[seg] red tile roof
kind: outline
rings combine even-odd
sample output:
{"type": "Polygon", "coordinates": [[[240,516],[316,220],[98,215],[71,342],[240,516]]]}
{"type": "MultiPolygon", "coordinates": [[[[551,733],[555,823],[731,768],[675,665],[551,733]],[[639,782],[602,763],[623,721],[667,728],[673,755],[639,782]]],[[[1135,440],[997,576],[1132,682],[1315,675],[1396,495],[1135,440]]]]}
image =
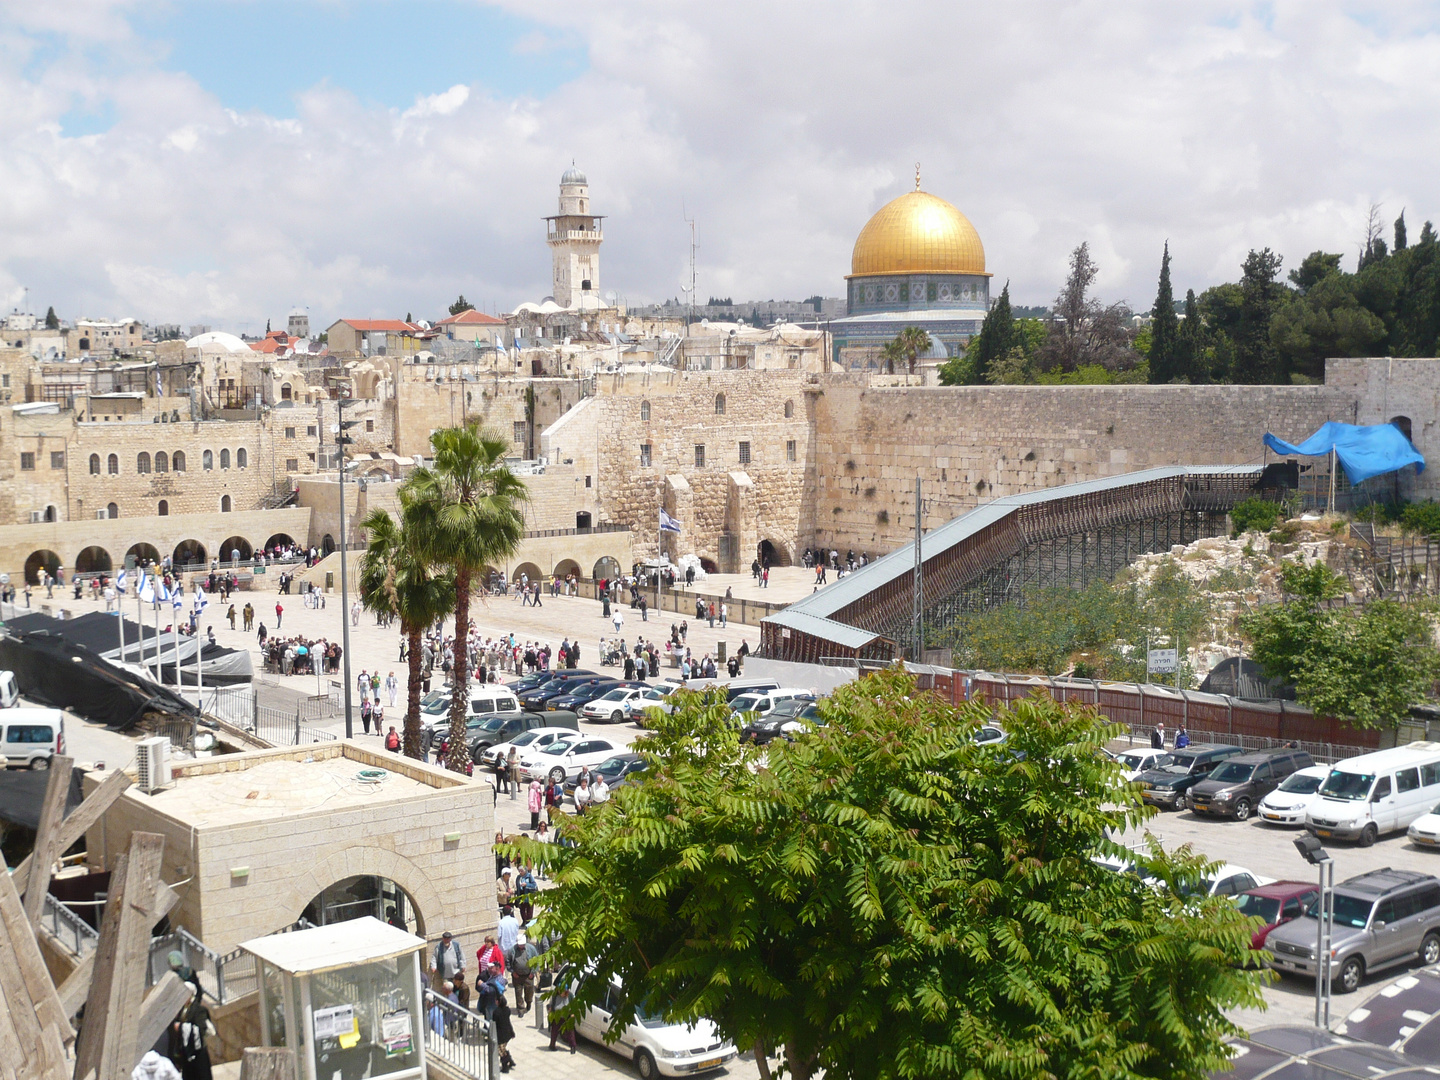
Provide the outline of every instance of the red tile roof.
{"type": "Polygon", "coordinates": [[[418,332],[423,329],[417,324],[410,323],[400,320],[381,320],[351,319],[347,318],[338,321],[344,322],[357,331],[418,332]]]}
{"type": "Polygon", "coordinates": [[[293,348],[300,339],[296,337],[291,337],[283,331],[270,331],[262,341],[250,343],[251,350],[267,354],[276,352],[280,348],[293,348]]]}
{"type": "Polygon", "coordinates": [[[436,327],[459,324],[482,325],[504,325],[504,320],[486,314],[474,309],[468,309],[458,314],[445,318],[436,323],[436,327]]]}

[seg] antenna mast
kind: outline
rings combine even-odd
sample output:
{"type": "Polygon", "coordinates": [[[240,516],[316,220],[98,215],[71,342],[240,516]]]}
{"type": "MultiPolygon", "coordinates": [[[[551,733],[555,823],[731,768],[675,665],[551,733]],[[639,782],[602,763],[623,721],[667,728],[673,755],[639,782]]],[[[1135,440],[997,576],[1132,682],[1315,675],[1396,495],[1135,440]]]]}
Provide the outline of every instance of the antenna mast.
{"type": "Polygon", "coordinates": [[[698,245],[695,220],[686,214],[682,202],[682,213],[691,230],[689,309],[687,321],[687,335],[690,326],[694,321],[694,312],[696,293],[696,253],[698,245]]]}

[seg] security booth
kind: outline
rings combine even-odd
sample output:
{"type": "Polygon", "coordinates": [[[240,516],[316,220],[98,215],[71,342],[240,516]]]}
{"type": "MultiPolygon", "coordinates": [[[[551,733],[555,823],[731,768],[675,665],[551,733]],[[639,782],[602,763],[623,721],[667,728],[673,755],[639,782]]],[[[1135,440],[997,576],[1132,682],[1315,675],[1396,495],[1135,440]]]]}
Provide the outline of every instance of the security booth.
{"type": "Polygon", "coordinates": [[[302,1080],[404,1080],[426,1077],[424,1005],[421,980],[421,957],[425,940],[368,916],[335,924],[254,939],[240,945],[256,958],[263,1045],[294,1048],[302,1080]]]}

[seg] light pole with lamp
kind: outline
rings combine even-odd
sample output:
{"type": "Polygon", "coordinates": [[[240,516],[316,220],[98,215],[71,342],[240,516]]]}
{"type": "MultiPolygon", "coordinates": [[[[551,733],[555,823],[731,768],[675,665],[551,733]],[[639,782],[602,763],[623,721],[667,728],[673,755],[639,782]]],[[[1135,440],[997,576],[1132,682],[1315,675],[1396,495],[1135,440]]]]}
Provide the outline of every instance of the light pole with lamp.
{"type": "Polygon", "coordinates": [[[342,397],[337,400],[337,412],[338,418],[336,439],[339,467],[340,564],[342,597],[342,687],[345,736],[347,740],[353,738],[353,723],[351,713],[351,684],[350,623],[348,599],[347,546],[348,526],[345,515],[344,484],[346,465],[346,446],[354,441],[344,433],[347,429],[358,425],[359,420],[344,420],[344,408],[355,400],[347,396],[349,391],[342,391],[342,397]]]}
{"type": "Polygon", "coordinates": [[[1333,929],[1334,860],[1323,847],[1317,837],[1307,832],[1294,839],[1295,847],[1310,864],[1318,867],[1320,894],[1320,908],[1317,917],[1315,1026],[1328,1029],[1330,1021],[1331,984],[1331,948],[1333,929]]]}

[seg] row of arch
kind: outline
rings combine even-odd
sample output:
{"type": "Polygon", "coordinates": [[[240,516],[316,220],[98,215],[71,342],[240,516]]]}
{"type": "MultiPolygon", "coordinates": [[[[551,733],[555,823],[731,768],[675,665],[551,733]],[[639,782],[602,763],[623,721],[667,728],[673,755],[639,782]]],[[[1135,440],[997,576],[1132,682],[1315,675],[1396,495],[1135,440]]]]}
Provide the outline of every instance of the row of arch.
{"type": "MultiPolygon", "coordinates": [[[[187,458],[185,452],[177,450],[170,454],[159,450],[152,456],[149,452],[141,451],[136,456],[136,473],[141,474],[179,472],[187,472],[187,458]]],[[[102,464],[104,474],[120,475],[120,460],[117,454],[111,453],[102,461],[101,454],[93,453],[89,456],[89,474],[102,476],[102,464]]],[[[209,471],[215,468],[216,455],[207,448],[201,453],[201,470],[209,471]]],[[[242,447],[234,452],[235,468],[244,469],[248,467],[248,450],[242,447]]],[[[219,467],[223,470],[231,469],[232,453],[226,448],[219,451],[219,467]]]]}
{"type": "MultiPolygon", "coordinates": [[[[168,553],[175,568],[207,567],[210,557],[218,558],[223,566],[235,558],[242,562],[249,562],[254,556],[256,548],[246,537],[236,535],[223,540],[212,554],[203,542],[195,539],[183,539],[168,553]]],[[[127,561],[137,565],[160,565],[163,554],[154,544],[142,541],[131,545],[118,563],[109,550],[100,545],[91,545],[81,550],[74,560],[72,571],[81,575],[113,572],[127,561]]],[[[31,552],[24,565],[24,576],[27,583],[37,585],[41,583],[43,572],[53,577],[64,564],[57,552],[46,549],[31,552]]],[[[262,549],[293,545],[297,542],[288,533],[279,533],[269,536],[262,549]]],[[[326,536],[325,550],[327,554],[334,548],[333,538],[326,536]]]]}
{"type": "MultiPolygon", "coordinates": [[[[218,511],[224,513],[233,512],[233,500],[229,494],[222,494],[218,502],[218,511]]],[[[168,499],[159,499],[156,505],[156,516],[166,517],[171,513],[168,499]]],[[[121,516],[118,504],[114,502],[107,503],[105,516],[111,519],[117,519],[121,516]]],[[[55,520],[53,516],[49,516],[49,510],[54,508],[47,508],[47,521],[55,520]]]]}
{"type": "MultiPolygon", "coordinates": [[[[714,409],[715,415],[726,415],[726,395],[722,393],[717,393],[714,400],[714,409]]],[[[640,404],[640,418],[642,422],[648,422],[651,418],[651,403],[647,400],[642,400],[640,404]]],[[[784,401],[783,412],[786,419],[794,418],[794,402],[791,398],[784,401]]]]}

